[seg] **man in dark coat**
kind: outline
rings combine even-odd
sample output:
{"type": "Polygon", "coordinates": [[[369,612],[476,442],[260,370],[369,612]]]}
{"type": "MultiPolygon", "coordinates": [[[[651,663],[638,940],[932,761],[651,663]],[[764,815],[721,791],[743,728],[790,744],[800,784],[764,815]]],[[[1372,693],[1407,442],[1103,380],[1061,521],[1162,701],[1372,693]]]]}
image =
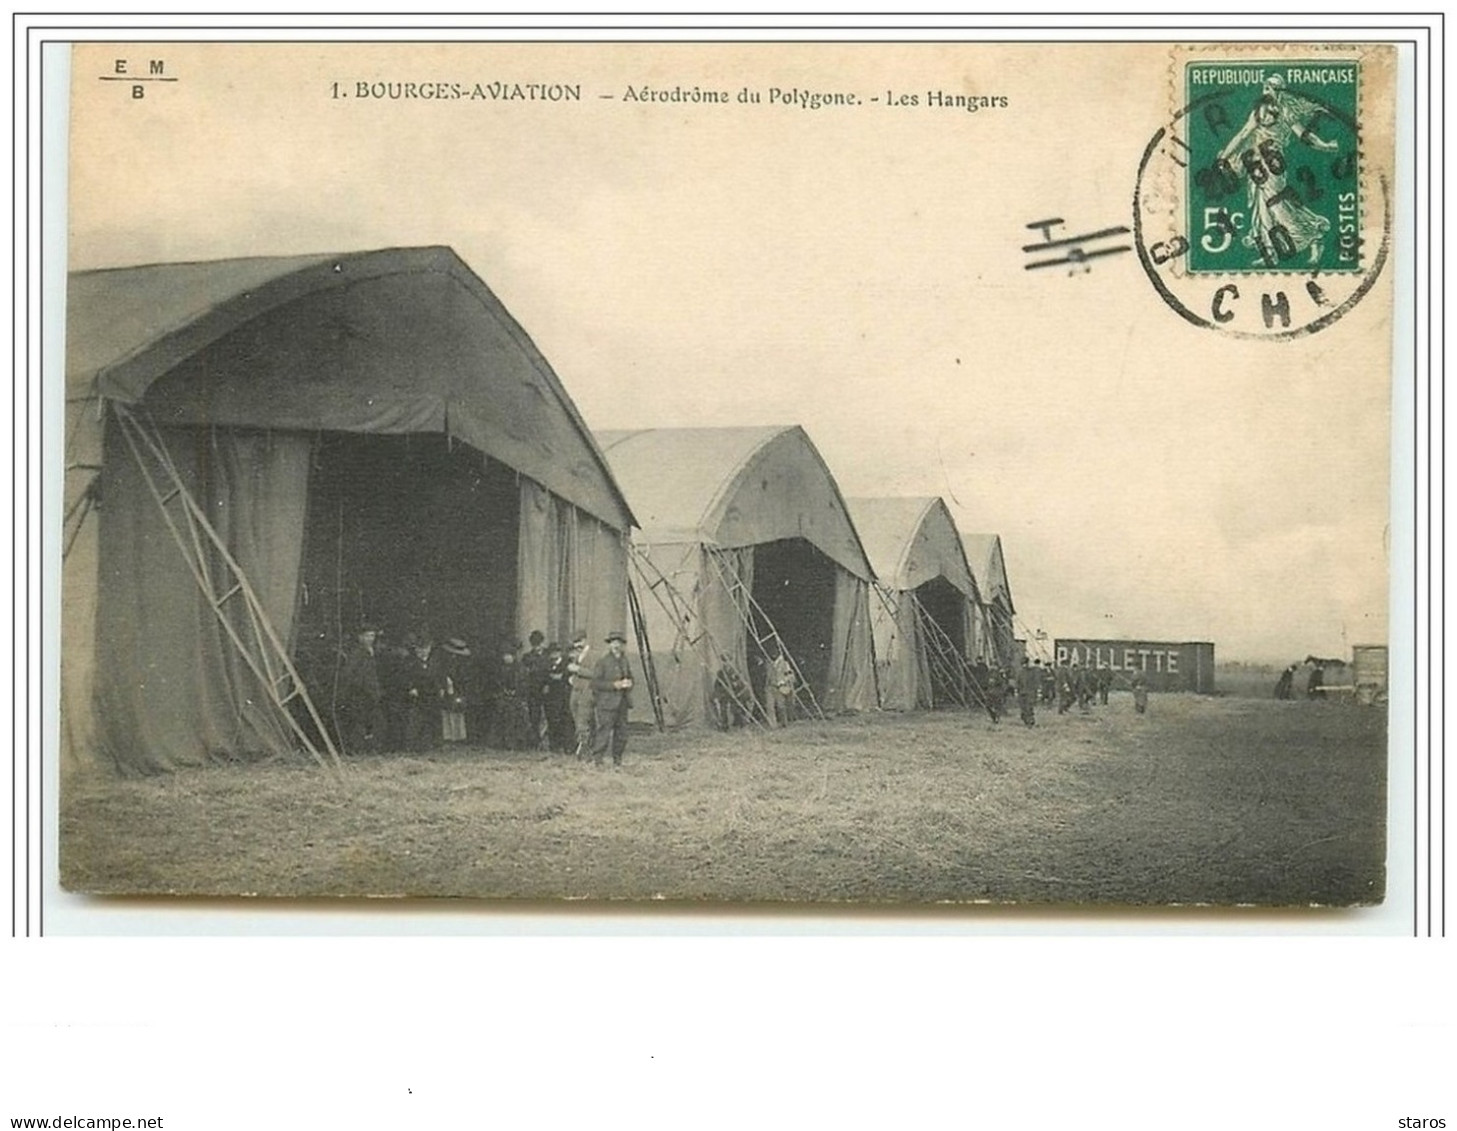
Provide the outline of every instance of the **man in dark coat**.
{"type": "Polygon", "coordinates": [[[440,704],[441,694],[439,652],[428,638],[414,637],[407,641],[407,652],[401,664],[397,678],[397,708],[402,712],[401,743],[404,749],[418,751],[433,749],[440,737],[440,704]]]}
{"type": "Polygon", "coordinates": [[[1075,696],[1080,712],[1085,713],[1090,712],[1094,691],[1093,681],[1094,677],[1092,671],[1083,666],[1072,668],[1073,683],[1075,696]]]}
{"type": "Polygon", "coordinates": [[[1039,669],[1041,681],[1039,692],[1040,701],[1050,704],[1056,700],[1057,694],[1057,679],[1055,670],[1051,660],[1047,664],[1039,669]]]}
{"type": "Polygon", "coordinates": [[[378,627],[370,622],[361,625],[340,669],[335,702],[335,716],[344,753],[351,755],[378,751],[384,739],[385,725],[376,646],[379,635],[378,627]]]}
{"type": "Polygon", "coordinates": [[[1149,690],[1147,676],[1143,671],[1136,671],[1133,675],[1130,682],[1133,693],[1135,710],[1139,714],[1143,714],[1147,711],[1149,690]]]}
{"type": "Polygon", "coordinates": [[[1003,688],[994,688],[992,674],[984,659],[978,658],[970,667],[970,689],[972,697],[971,709],[975,711],[979,709],[985,709],[993,723],[998,723],[1002,707],[1003,688]]]}
{"type": "Polygon", "coordinates": [[[520,661],[528,717],[528,747],[534,749],[540,748],[546,728],[546,692],[550,659],[547,654],[544,634],[538,630],[533,630],[528,637],[529,648],[520,661]]]}
{"type": "Polygon", "coordinates": [[[568,668],[568,661],[560,644],[554,642],[546,648],[549,660],[546,670],[546,680],[544,699],[550,749],[555,753],[571,753],[575,747],[575,728],[570,705],[571,679],[568,668]]]}
{"type": "Polygon", "coordinates": [[[608,650],[598,661],[594,668],[592,681],[594,714],[593,757],[595,763],[601,765],[610,749],[614,765],[621,765],[627,739],[627,723],[631,700],[630,692],[634,684],[631,668],[624,651],[626,641],[623,632],[613,631],[606,636],[608,650]]]}
{"type": "Polygon", "coordinates": [[[1067,713],[1074,701],[1075,695],[1073,679],[1073,669],[1064,662],[1056,667],[1057,707],[1059,715],[1067,713]]]}
{"type": "Polygon", "coordinates": [[[750,719],[755,708],[752,692],[740,674],[731,657],[721,652],[711,702],[714,723],[719,730],[725,731],[746,725],[750,719]]]}
{"type": "Polygon", "coordinates": [[[1017,694],[1021,720],[1026,727],[1035,726],[1035,704],[1040,691],[1042,679],[1040,671],[1029,664],[1028,660],[1024,658],[1016,680],[1017,694]]]}

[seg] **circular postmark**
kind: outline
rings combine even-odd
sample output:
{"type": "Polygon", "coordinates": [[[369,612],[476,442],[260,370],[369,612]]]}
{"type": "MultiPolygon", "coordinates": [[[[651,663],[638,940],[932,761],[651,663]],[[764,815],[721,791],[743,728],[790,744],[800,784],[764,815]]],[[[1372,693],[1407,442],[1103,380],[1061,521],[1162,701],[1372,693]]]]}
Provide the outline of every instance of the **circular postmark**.
{"type": "Polygon", "coordinates": [[[1155,133],[1142,153],[1134,197],[1134,246],[1142,267],[1164,302],[1189,323],[1237,338],[1284,340],[1317,332],[1337,321],[1367,294],[1381,273],[1389,252],[1391,221],[1387,177],[1363,169],[1358,116],[1359,62],[1199,62],[1185,65],[1189,102],[1155,133]]]}

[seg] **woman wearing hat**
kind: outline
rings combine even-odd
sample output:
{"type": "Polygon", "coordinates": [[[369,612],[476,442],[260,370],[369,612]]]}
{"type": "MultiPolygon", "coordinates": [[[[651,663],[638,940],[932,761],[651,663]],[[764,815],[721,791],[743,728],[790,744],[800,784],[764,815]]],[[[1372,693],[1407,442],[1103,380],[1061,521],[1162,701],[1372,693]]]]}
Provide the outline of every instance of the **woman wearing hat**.
{"type": "Polygon", "coordinates": [[[627,739],[627,719],[631,704],[630,692],[634,682],[629,662],[624,653],[625,637],[621,631],[612,631],[605,638],[609,650],[595,664],[592,677],[594,729],[592,748],[594,763],[602,765],[605,756],[610,749],[614,765],[621,765],[627,739]]]}
{"type": "Polygon", "coordinates": [[[442,658],[440,684],[441,736],[446,743],[463,742],[467,740],[466,711],[468,706],[472,672],[471,651],[463,638],[453,636],[441,645],[442,658]]]}

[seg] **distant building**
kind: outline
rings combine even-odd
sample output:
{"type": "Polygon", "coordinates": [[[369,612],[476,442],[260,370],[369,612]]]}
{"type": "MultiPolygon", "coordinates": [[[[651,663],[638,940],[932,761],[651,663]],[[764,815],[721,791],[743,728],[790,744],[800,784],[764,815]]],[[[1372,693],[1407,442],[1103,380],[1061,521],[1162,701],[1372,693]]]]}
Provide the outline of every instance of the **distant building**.
{"type": "Polygon", "coordinates": [[[1388,694],[1388,645],[1354,645],[1352,651],[1353,679],[1358,700],[1364,702],[1385,702],[1388,694]]]}

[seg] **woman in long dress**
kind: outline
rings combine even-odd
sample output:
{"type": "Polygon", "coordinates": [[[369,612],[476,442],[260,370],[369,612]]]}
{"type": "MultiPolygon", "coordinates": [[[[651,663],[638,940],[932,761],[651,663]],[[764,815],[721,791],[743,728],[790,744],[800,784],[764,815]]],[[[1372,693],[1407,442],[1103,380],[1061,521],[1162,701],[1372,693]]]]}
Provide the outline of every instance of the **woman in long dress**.
{"type": "Polygon", "coordinates": [[[1246,180],[1249,219],[1242,245],[1259,250],[1257,265],[1278,266],[1280,262],[1304,255],[1311,266],[1319,262],[1331,221],[1306,207],[1289,183],[1290,163],[1297,140],[1325,153],[1338,150],[1338,142],[1321,139],[1309,126],[1320,115],[1327,113],[1319,104],[1287,90],[1282,76],[1272,75],[1265,81],[1260,99],[1252,109],[1245,124],[1219,153],[1220,165],[1246,180]]]}

